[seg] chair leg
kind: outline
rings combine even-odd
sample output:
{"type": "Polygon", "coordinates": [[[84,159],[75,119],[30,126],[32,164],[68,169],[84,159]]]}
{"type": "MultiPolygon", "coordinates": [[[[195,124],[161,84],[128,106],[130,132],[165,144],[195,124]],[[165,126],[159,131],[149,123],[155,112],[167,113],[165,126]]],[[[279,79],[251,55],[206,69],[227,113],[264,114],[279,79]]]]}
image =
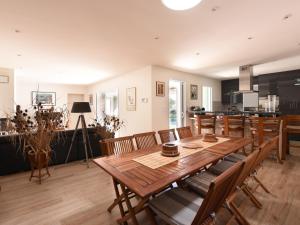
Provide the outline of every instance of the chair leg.
{"type": "Polygon", "coordinates": [[[158,225],[158,224],[155,219],[155,215],[153,211],[147,206],[145,209],[145,211],[150,220],[151,225],[158,225]]]}
{"type": "Polygon", "coordinates": [[[260,209],[262,208],[262,204],[260,202],[251,192],[248,188],[249,187],[245,186],[241,188],[242,190],[245,194],[246,195],[250,198],[251,202],[258,208],[260,209]]]}
{"type": "Polygon", "coordinates": [[[255,175],[253,177],[256,182],[261,186],[266,193],[271,193],[262,183],[255,175]]]}
{"type": "Polygon", "coordinates": [[[232,214],[239,225],[250,225],[250,224],[246,219],[241,213],[239,210],[232,201],[230,202],[226,204],[228,204],[228,208],[231,214],[232,214]]]}

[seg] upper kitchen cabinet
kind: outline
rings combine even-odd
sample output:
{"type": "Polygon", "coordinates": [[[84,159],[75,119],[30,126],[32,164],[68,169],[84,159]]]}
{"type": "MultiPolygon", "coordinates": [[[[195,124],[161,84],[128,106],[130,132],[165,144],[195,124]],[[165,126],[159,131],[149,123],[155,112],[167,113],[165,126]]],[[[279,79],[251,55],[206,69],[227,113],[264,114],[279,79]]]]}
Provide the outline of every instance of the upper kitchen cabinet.
{"type": "Polygon", "coordinates": [[[233,93],[238,91],[239,89],[239,80],[237,79],[233,79],[231,80],[225,80],[221,81],[222,97],[222,104],[231,104],[232,100],[234,94],[233,93]]]}

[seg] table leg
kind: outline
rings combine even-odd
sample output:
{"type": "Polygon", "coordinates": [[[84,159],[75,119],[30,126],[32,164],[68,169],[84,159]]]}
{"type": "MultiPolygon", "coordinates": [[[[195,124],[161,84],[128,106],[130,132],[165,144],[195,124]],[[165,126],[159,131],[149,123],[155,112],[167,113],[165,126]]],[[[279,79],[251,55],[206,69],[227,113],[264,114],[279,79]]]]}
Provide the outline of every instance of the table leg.
{"type": "Polygon", "coordinates": [[[125,186],[124,184],[120,184],[122,191],[124,195],[125,200],[128,210],[128,212],[131,218],[134,225],[138,225],[138,223],[137,219],[135,215],[136,214],[132,206],[128,197],[127,191],[128,191],[125,186]]]}
{"type": "MultiPolygon", "coordinates": [[[[118,201],[118,203],[117,203],[119,207],[121,216],[123,217],[125,216],[125,212],[124,210],[122,201],[120,201],[122,196],[121,195],[118,188],[118,182],[114,179],[113,178],[113,183],[115,191],[116,197],[115,201],[118,201]]],[[[108,210],[108,211],[111,210],[111,206],[108,210]]]]}

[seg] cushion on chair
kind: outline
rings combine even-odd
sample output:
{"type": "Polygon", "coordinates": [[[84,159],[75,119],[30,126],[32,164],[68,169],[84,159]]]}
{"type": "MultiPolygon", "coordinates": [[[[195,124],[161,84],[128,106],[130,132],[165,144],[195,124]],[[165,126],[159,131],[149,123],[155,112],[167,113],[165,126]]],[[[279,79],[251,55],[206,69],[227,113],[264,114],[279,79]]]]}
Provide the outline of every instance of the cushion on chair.
{"type": "Polygon", "coordinates": [[[229,155],[224,158],[224,160],[232,162],[236,162],[235,163],[243,160],[247,157],[246,156],[241,154],[235,153],[233,153],[229,155]]]}
{"type": "Polygon", "coordinates": [[[208,170],[210,172],[214,174],[219,175],[228,169],[236,163],[228,161],[223,160],[223,161],[220,162],[215,165],[211,166],[208,170]]]}
{"type": "Polygon", "coordinates": [[[217,177],[217,176],[213,174],[208,171],[206,171],[185,179],[185,183],[193,190],[203,196],[204,196],[207,194],[211,181],[217,177]]]}
{"type": "Polygon", "coordinates": [[[149,202],[149,207],[162,219],[166,222],[171,225],[188,225],[192,224],[193,220],[195,217],[204,199],[200,197],[195,193],[184,190],[180,188],[174,188],[156,197],[149,202]]]}

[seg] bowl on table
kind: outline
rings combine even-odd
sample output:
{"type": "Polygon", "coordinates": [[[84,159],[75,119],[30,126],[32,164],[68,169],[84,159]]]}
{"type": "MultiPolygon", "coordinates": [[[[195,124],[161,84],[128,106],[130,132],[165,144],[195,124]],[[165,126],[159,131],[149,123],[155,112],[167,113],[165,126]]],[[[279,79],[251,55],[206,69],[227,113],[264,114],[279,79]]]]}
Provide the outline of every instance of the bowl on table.
{"type": "Polygon", "coordinates": [[[176,144],[170,143],[166,143],[162,145],[162,150],[161,154],[164,156],[169,157],[174,157],[179,155],[181,153],[178,150],[178,145],[176,144]]]}

